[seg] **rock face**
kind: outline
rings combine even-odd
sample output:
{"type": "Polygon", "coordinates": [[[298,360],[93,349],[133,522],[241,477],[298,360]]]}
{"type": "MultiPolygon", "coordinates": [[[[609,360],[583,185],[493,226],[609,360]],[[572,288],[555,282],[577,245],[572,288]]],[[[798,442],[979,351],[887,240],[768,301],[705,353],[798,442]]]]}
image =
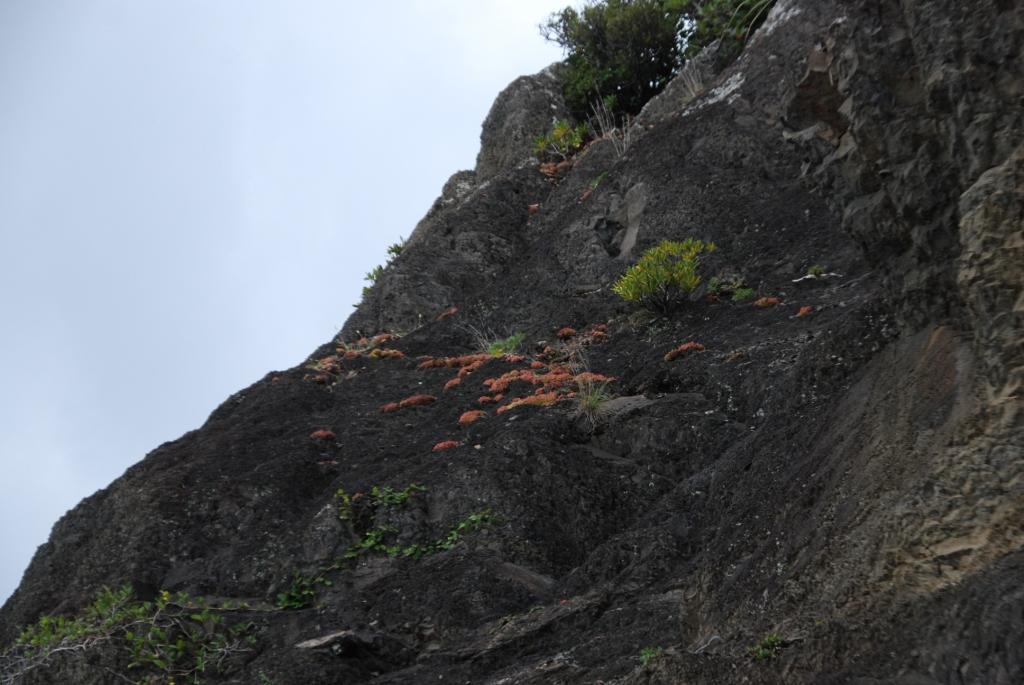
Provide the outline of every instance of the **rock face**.
{"type": "Polygon", "coordinates": [[[659,95],[648,101],[636,118],[636,124],[647,125],[657,123],[660,119],[677,114],[687,105],[702,94],[714,79],[729,63],[728,49],[724,48],[720,40],[716,40],[687,62],[684,68],[670,81],[659,95]]]}
{"type": "MultiPolygon", "coordinates": [[[[129,582],[142,597],[163,589],[250,603],[240,614],[256,626],[256,643],[204,683],[340,683],[1018,683],[1024,681],[1024,434],[1020,403],[1024,366],[1024,168],[1022,8],[1014,2],[780,0],[744,52],[688,101],[667,91],[631,131],[628,150],[597,140],[554,180],[528,164],[530,132],[559,107],[552,73],[519,80],[503,92],[488,118],[476,171],[457,173],[342,332],[295,369],[273,374],[228,399],[201,428],[161,447],[61,520],[0,615],[0,643],[43,614],[75,613],[102,586],[129,582]],[[647,317],[611,294],[610,285],[647,247],[686,235],[716,242],[704,273],[742,279],[773,307],[712,297],[705,288],[670,318],[647,317]],[[587,415],[567,393],[605,383],[615,399],[587,415]],[[526,334],[522,356],[489,357],[480,347],[518,331],[526,334]],[[274,606],[298,577],[315,581],[304,608],[274,606]],[[403,335],[359,341],[384,329],[403,335]],[[829,275],[803,278],[816,265],[829,275]]],[[[21,680],[34,683],[106,683],[129,659],[110,642],[95,657],[61,656],[21,680]]]]}
{"type": "Polygon", "coordinates": [[[560,66],[556,64],[534,75],[520,77],[514,81],[499,94],[484,122],[481,137],[481,149],[477,157],[476,172],[480,180],[484,181],[521,164],[533,155],[534,140],[550,131],[554,122],[569,117],[562,95],[559,77],[560,66]]]}
{"type": "Polygon", "coordinates": [[[507,171],[501,183],[478,183],[477,173],[466,171],[457,173],[446,183],[443,193],[412,233],[402,254],[379,277],[372,290],[344,326],[342,334],[346,339],[385,330],[403,332],[414,330],[431,321],[446,308],[464,300],[464,293],[477,292],[480,283],[491,282],[508,269],[509,265],[523,249],[525,242],[523,230],[528,220],[528,205],[545,192],[546,184],[534,167],[507,171]]]}
{"type": "Polygon", "coordinates": [[[1024,389],[1024,340],[1020,335],[1024,328],[1024,302],[1020,300],[1024,287],[1024,225],[1024,147],[1018,147],[1005,162],[984,172],[972,186],[961,195],[959,209],[959,237],[962,248],[957,265],[958,288],[974,331],[975,348],[988,378],[984,394],[1010,412],[1018,411],[1020,405],[1013,401],[1024,389]]]}

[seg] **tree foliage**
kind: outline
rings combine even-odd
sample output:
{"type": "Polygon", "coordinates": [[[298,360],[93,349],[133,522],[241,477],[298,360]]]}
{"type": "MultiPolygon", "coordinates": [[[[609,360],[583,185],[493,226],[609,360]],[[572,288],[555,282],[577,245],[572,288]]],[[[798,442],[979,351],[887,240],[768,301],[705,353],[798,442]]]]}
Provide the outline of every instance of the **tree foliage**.
{"type": "Polygon", "coordinates": [[[685,43],[684,52],[686,56],[692,56],[716,40],[722,40],[728,49],[738,50],[751,34],[763,22],[776,0],[704,0],[693,4],[696,8],[692,16],[692,24],[688,25],[682,37],[685,43]]]}
{"type": "Polygon", "coordinates": [[[615,114],[636,114],[653,95],[661,91],[686,60],[717,39],[723,39],[727,48],[739,46],[764,18],[775,0],[590,0],[579,9],[569,6],[551,15],[540,29],[545,38],[558,44],[566,51],[567,72],[563,88],[567,103],[574,116],[581,120],[587,116],[594,100],[611,97],[615,114]]]}
{"type": "Polygon", "coordinates": [[[681,55],[677,41],[679,13],[667,9],[667,5],[676,4],[677,0],[603,0],[585,5],[579,10],[567,7],[551,15],[541,29],[545,38],[559,44],[567,53],[567,76],[564,86],[567,103],[571,111],[580,118],[585,117],[591,102],[599,97],[613,95],[616,111],[626,113],[636,113],[648,99],[661,90],[680,64],[681,55]]]}
{"type": "Polygon", "coordinates": [[[230,612],[245,611],[248,607],[226,603],[218,607],[208,606],[203,599],[162,591],[153,602],[136,600],[130,585],[115,589],[103,588],[79,616],[45,616],[21,631],[14,644],[0,652],[0,685],[14,685],[29,677],[31,672],[74,660],[85,669],[103,668],[113,682],[141,683],[147,685],[158,683],[202,683],[207,675],[226,672],[241,653],[251,651],[256,627],[252,622],[224,619],[230,612]],[[114,660],[107,666],[99,654],[106,647],[114,660]]]}

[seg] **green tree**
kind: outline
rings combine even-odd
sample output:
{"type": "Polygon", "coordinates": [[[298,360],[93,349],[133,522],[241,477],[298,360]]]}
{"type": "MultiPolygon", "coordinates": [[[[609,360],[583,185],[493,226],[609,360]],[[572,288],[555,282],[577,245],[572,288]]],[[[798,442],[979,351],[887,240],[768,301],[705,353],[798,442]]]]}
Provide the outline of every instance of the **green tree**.
{"type": "Polygon", "coordinates": [[[683,36],[685,43],[684,52],[686,56],[692,56],[715,40],[720,39],[725,43],[724,48],[738,52],[751,33],[761,24],[774,4],[776,0],[703,0],[695,5],[695,10],[692,15],[692,23],[688,24],[683,36]]]}
{"type": "Polygon", "coordinates": [[[577,9],[567,7],[551,15],[541,27],[542,36],[566,49],[567,72],[564,88],[567,105],[577,118],[585,118],[592,102],[602,97],[612,96],[615,114],[638,112],[645,102],[662,89],[681,64],[682,55],[678,39],[680,23],[685,14],[681,7],[690,3],[679,0],[599,0],[577,9]]]}
{"type": "Polygon", "coordinates": [[[569,6],[552,14],[540,28],[544,38],[560,45],[566,53],[565,99],[572,113],[579,121],[587,117],[594,102],[603,98],[617,116],[637,113],[651,97],[661,91],[686,60],[717,39],[723,40],[723,49],[737,51],[747,37],[764,19],[776,0],[588,0],[579,10],[569,6]]]}

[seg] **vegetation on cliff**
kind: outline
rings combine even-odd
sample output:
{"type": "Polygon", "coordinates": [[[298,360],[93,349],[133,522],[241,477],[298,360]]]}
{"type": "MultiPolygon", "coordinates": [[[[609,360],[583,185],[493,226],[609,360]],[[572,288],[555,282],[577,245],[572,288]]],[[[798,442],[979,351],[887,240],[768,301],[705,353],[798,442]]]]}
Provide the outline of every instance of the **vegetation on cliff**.
{"type": "Polygon", "coordinates": [[[567,70],[564,85],[566,103],[577,118],[584,120],[589,116],[596,100],[604,103],[617,115],[636,114],[649,99],[661,91],[686,60],[716,40],[722,40],[730,50],[738,47],[766,16],[775,0],[599,0],[586,3],[580,10],[569,6],[551,15],[541,27],[542,36],[565,49],[567,70]]]}
{"type": "Polygon", "coordinates": [[[669,313],[688,295],[694,291],[701,282],[699,271],[701,254],[713,252],[717,247],[713,244],[690,238],[680,241],[664,241],[647,251],[636,264],[629,268],[611,289],[625,300],[638,303],[658,313],[669,313]]]}

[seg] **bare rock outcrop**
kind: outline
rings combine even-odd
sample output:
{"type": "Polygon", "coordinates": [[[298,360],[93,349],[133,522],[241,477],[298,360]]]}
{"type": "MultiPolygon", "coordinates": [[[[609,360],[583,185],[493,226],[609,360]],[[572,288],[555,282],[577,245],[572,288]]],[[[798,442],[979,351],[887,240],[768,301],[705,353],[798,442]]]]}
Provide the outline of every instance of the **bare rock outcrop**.
{"type": "Polygon", "coordinates": [[[519,77],[501,92],[492,106],[483,124],[481,135],[481,148],[477,158],[476,171],[479,181],[485,181],[505,171],[515,168],[533,155],[534,141],[540,136],[548,133],[555,121],[567,118],[568,114],[562,93],[562,85],[560,79],[560,65],[556,63],[535,75],[519,77]]]}

